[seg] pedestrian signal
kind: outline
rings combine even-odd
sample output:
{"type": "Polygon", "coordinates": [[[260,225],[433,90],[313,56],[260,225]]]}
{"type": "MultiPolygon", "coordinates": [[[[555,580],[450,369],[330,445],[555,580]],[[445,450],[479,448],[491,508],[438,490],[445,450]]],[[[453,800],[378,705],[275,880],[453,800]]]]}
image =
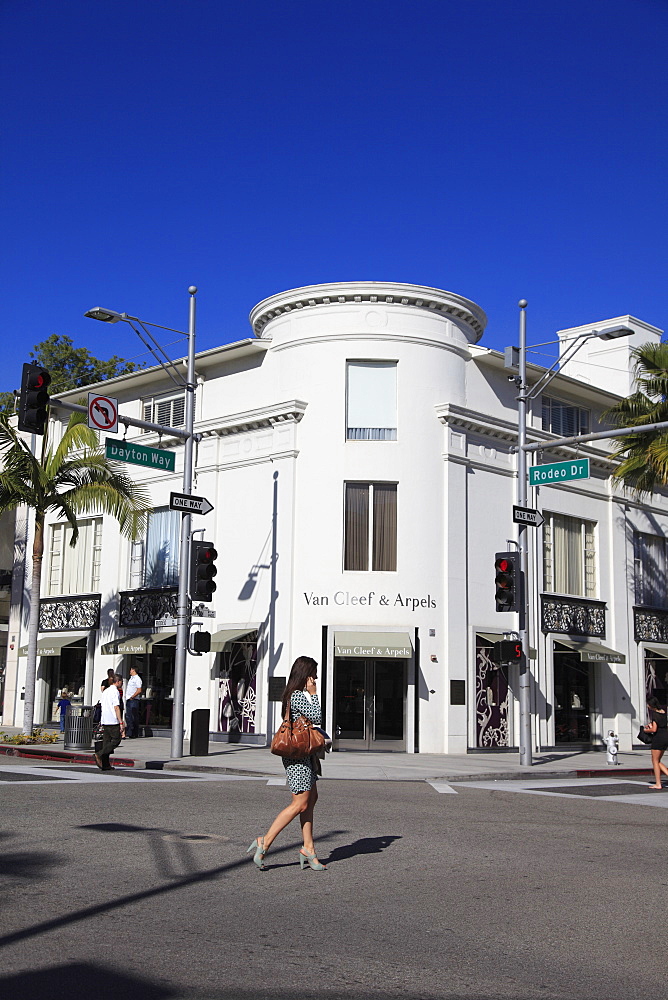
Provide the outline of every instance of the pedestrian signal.
{"type": "Polygon", "coordinates": [[[498,665],[509,664],[520,661],[522,656],[522,646],[519,640],[501,640],[494,643],[492,658],[493,662],[498,665]]]}

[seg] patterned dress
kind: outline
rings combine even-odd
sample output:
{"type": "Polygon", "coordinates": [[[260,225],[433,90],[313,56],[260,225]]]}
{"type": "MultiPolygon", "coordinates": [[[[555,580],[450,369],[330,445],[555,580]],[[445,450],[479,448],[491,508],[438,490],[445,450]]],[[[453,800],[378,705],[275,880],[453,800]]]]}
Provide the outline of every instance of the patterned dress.
{"type": "MultiPolygon", "coordinates": [[[[286,771],[286,777],[291,791],[296,794],[310,790],[315,784],[320,769],[318,760],[313,756],[302,758],[283,758],[283,764],[286,771]]],[[[307,696],[304,691],[296,691],[291,694],[290,709],[290,717],[293,722],[302,715],[311,721],[316,727],[321,725],[321,708],[316,695],[307,696]]]]}

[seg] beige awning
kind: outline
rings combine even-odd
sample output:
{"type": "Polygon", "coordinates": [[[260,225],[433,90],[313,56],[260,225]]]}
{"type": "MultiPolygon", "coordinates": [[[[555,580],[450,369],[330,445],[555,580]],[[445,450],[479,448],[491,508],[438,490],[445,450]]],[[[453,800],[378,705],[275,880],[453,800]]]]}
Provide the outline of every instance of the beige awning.
{"type": "Polygon", "coordinates": [[[211,650],[215,652],[219,652],[223,650],[229,642],[240,639],[259,628],[259,623],[257,624],[249,624],[242,626],[231,626],[227,628],[219,630],[212,634],[211,641],[211,650]]]}
{"type": "Polygon", "coordinates": [[[176,630],[166,630],[155,633],[138,633],[125,636],[102,645],[101,650],[102,655],[119,655],[142,654],[150,652],[154,644],[159,643],[176,635],[176,630]]]}
{"type": "MultiPolygon", "coordinates": [[[[37,647],[37,655],[44,656],[60,656],[62,648],[76,644],[87,638],[89,632],[79,631],[77,632],[57,633],[38,636],[37,647]]],[[[19,656],[27,656],[28,646],[26,645],[19,648],[19,656]]]]}
{"type": "Polygon", "coordinates": [[[400,632],[334,632],[334,656],[344,657],[405,658],[411,658],[413,651],[409,634],[400,632]]]}
{"type": "Polygon", "coordinates": [[[646,655],[654,656],[660,658],[668,658],[668,644],[652,642],[650,645],[646,645],[644,651],[646,655]]]}
{"type": "Polygon", "coordinates": [[[620,663],[626,663],[626,656],[601,644],[592,642],[580,642],[564,638],[555,638],[556,641],[579,653],[581,662],[588,662],[593,663],[597,662],[620,663]]]}

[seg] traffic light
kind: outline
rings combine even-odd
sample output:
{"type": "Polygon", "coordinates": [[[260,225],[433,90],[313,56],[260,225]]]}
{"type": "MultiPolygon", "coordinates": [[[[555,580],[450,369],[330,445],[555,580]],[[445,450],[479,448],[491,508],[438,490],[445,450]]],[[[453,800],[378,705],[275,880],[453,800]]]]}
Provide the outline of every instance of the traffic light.
{"type": "Polygon", "coordinates": [[[193,601],[211,602],[216,588],[216,584],[213,578],[218,574],[215,564],[217,553],[212,543],[204,541],[192,541],[191,546],[190,575],[190,596],[193,601]]]}
{"type": "Polygon", "coordinates": [[[492,658],[493,662],[498,665],[519,662],[522,656],[522,647],[519,640],[501,640],[494,643],[492,658]]]}
{"type": "Polygon", "coordinates": [[[18,414],[18,430],[44,435],[48,416],[49,395],[48,388],[51,381],[51,376],[47,370],[33,363],[25,363],[23,367],[18,414]]]}
{"type": "Polygon", "coordinates": [[[519,552],[504,552],[495,554],[495,583],[496,591],[495,595],[496,611],[511,612],[519,611],[520,605],[521,575],[519,567],[519,552]]]}
{"type": "Polygon", "coordinates": [[[190,650],[194,653],[206,653],[210,651],[211,647],[211,633],[209,632],[199,630],[192,633],[190,637],[190,650]]]}

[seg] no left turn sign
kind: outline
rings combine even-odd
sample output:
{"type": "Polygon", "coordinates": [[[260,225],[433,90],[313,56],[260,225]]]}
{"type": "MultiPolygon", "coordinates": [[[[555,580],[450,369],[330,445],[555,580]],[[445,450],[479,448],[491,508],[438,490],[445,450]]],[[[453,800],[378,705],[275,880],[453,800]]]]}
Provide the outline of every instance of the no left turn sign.
{"type": "Polygon", "coordinates": [[[102,396],[95,393],[88,393],[88,427],[96,430],[100,430],[114,434],[118,432],[118,399],[102,396]]]}

